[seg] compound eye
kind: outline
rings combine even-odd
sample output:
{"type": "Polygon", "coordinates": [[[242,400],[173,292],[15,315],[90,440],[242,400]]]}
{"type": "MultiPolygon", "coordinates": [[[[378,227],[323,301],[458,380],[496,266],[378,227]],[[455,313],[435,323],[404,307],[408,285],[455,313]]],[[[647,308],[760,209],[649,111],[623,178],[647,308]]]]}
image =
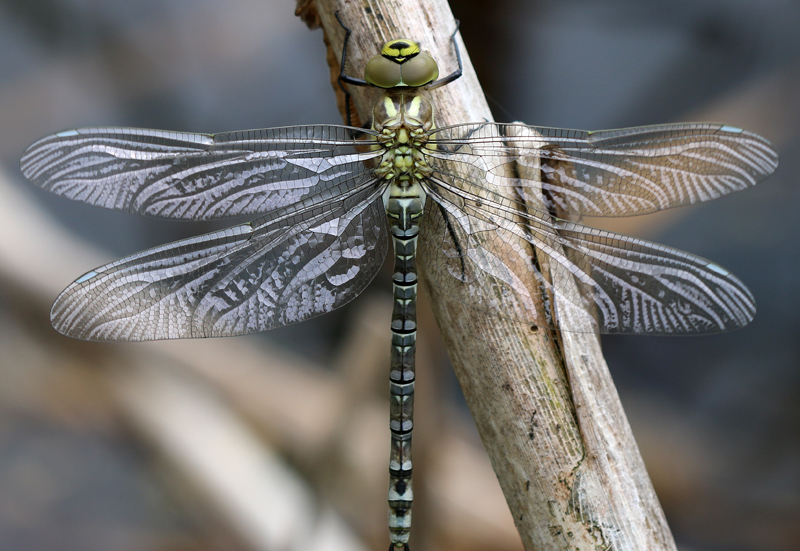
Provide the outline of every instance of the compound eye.
{"type": "Polygon", "coordinates": [[[367,64],[365,68],[365,80],[370,84],[382,88],[392,88],[401,84],[401,65],[382,56],[379,55],[372,58],[367,64]]]}
{"type": "Polygon", "coordinates": [[[436,80],[439,74],[437,62],[431,57],[423,52],[418,54],[401,65],[402,75],[402,80],[405,85],[411,87],[420,87],[436,80]]]}

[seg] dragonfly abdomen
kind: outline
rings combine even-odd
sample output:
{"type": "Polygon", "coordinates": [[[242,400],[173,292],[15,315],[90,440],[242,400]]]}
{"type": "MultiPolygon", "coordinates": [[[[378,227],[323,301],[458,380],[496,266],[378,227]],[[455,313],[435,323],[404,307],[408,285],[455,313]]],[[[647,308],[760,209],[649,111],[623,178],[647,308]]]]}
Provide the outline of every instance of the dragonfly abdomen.
{"type": "Polygon", "coordinates": [[[413,409],[415,378],[416,312],[417,281],[416,256],[417,239],[419,234],[419,221],[423,213],[426,195],[420,184],[397,181],[390,186],[385,202],[386,210],[395,251],[395,263],[393,275],[394,303],[391,327],[392,337],[390,372],[390,417],[391,447],[390,454],[389,517],[390,539],[395,549],[403,549],[407,545],[411,521],[411,507],[413,500],[412,480],[411,437],[413,426],[413,409]]]}

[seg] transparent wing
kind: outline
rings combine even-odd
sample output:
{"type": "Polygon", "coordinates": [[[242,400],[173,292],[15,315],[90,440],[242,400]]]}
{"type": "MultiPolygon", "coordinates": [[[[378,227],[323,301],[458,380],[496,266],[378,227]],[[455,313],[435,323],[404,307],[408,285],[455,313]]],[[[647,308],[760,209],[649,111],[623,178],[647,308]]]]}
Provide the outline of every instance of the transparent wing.
{"type": "Polygon", "coordinates": [[[561,222],[557,225],[558,243],[562,245],[570,262],[560,262],[576,280],[589,285],[590,312],[593,307],[600,329],[605,333],[674,334],[696,334],[722,332],[742,327],[753,320],[756,310],[755,300],[745,285],[727,270],[708,260],[670,247],[569,222],[561,222]]]}
{"type": "Polygon", "coordinates": [[[381,154],[369,148],[370,140],[354,140],[354,132],[364,135],[367,131],[332,125],[316,125],[279,128],[216,134],[196,134],[125,128],[90,128],[66,131],[43,138],[29,147],[21,158],[21,170],[28,179],[43,188],[65,197],[108,208],[165,218],[195,220],[220,218],[246,214],[265,214],[290,205],[341,194],[354,185],[368,169],[364,162],[381,154]]]}
{"type": "Polygon", "coordinates": [[[767,140],[750,132],[719,124],[677,124],[592,132],[527,126],[522,124],[470,123],[432,130],[429,154],[434,170],[444,175],[455,173],[478,186],[524,188],[533,182],[535,195],[544,198],[543,208],[560,215],[615,216],[639,215],[677,206],[707,201],[754,185],[774,171],[778,163],[777,154],[767,140]]]}
{"type": "Polygon", "coordinates": [[[247,224],[151,249],[122,259],[89,272],[69,286],[57,299],[51,312],[52,324],[61,333],[77,338],[100,341],[129,341],[238,335],[267,330],[301,321],[330,311],[354,299],[373,278],[382,264],[387,250],[386,219],[382,201],[383,185],[366,179],[358,188],[343,195],[301,210],[290,208],[247,224]]]}
{"type": "Polygon", "coordinates": [[[538,211],[524,212],[517,203],[498,197],[470,195],[451,183],[437,179],[429,183],[429,200],[422,231],[420,248],[425,270],[439,288],[482,310],[547,328],[556,328],[556,319],[571,318],[571,330],[610,333],[663,334],[677,335],[722,332],[748,324],[755,314],[755,303],[748,289],[724,268],[701,258],[658,244],[543,216],[538,211]]]}

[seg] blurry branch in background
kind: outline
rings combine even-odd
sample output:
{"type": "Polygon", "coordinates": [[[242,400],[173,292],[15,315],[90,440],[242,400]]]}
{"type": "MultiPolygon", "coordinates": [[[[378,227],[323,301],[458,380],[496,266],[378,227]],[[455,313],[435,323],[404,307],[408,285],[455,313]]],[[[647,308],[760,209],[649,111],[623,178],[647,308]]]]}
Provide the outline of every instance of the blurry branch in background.
{"type": "MultiPolygon", "coordinates": [[[[36,323],[29,331],[39,343],[29,347],[49,356],[53,375],[68,380],[71,366],[78,366],[84,375],[94,374],[100,379],[92,385],[105,391],[112,418],[119,413],[170,467],[175,479],[183,482],[192,498],[198,497],[209,517],[245,549],[362,549],[352,532],[324,505],[320,505],[314,491],[276,457],[267,441],[257,436],[234,409],[236,396],[224,401],[222,393],[202,381],[181,359],[184,351],[198,349],[188,342],[108,345],[75,341],[56,335],[43,316],[34,316],[36,323]],[[327,542],[325,547],[308,545],[315,537],[327,542]]],[[[4,230],[23,225],[31,225],[24,239],[12,238],[13,231],[4,231],[0,246],[0,277],[12,287],[26,290],[16,296],[36,297],[35,302],[15,305],[22,311],[47,313],[50,302],[69,277],[103,261],[104,257],[51,221],[10,184],[3,181],[2,217],[4,230]],[[56,270],[52,269],[55,258],[66,261],[56,270]]],[[[235,353],[228,358],[209,354],[219,368],[237,360],[235,353]]],[[[213,351],[217,340],[199,348],[213,351]]]]}

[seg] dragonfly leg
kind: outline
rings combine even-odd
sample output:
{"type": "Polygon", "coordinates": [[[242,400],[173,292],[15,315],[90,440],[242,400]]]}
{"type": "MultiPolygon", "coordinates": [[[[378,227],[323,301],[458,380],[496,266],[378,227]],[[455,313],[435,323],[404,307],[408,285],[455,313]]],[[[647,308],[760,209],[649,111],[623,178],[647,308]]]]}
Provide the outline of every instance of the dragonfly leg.
{"type": "Polygon", "coordinates": [[[338,10],[335,14],[336,19],[346,32],[342,53],[340,68],[340,74],[339,79],[340,85],[345,93],[347,93],[342,84],[345,83],[357,86],[371,86],[366,80],[357,78],[346,74],[346,67],[347,49],[352,30],[343,23],[341,19],[338,10]]]}
{"type": "Polygon", "coordinates": [[[456,19],[456,28],[451,36],[451,40],[456,56],[458,67],[454,72],[440,79],[425,87],[428,91],[448,84],[456,80],[462,76],[463,70],[463,65],[459,47],[456,41],[456,35],[460,26],[460,22],[456,19]]]}

